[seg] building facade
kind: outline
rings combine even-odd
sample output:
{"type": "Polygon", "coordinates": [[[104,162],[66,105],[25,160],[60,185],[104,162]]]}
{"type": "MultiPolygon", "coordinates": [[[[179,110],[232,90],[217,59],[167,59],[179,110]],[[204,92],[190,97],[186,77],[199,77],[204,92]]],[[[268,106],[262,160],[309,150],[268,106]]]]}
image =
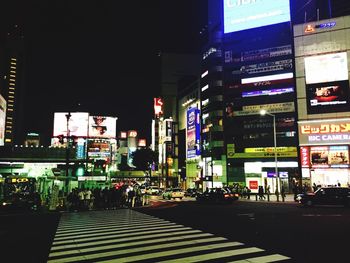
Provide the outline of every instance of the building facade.
{"type": "Polygon", "coordinates": [[[298,116],[300,155],[303,181],[309,185],[320,185],[324,186],[337,185],[347,186],[350,182],[349,156],[350,122],[349,62],[350,46],[350,16],[341,17],[294,25],[294,34],[296,69],[296,77],[298,100],[298,116]]]}

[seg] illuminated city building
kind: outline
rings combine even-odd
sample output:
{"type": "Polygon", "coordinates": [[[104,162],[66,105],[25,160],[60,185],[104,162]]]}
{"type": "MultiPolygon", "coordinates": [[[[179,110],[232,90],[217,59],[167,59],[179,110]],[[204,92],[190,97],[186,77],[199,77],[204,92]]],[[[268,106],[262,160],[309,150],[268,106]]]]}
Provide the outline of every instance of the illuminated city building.
{"type": "Polygon", "coordinates": [[[22,125],[23,121],[24,93],[24,71],[25,63],[23,37],[22,29],[18,25],[14,25],[8,32],[5,44],[3,57],[1,62],[3,71],[2,82],[3,86],[0,92],[6,101],[6,114],[5,118],[4,143],[6,145],[12,145],[21,143],[24,138],[24,133],[22,125]]]}
{"type": "Polygon", "coordinates": [[[347,186],[350,182],[349,142],[350,136],[350,111],[349,70],[348,66],[350,46],[347,35],[350,28],[350,16],[345,16],[300,24],[294,26],[294,39],[295,47],[298,117],[300,156],[300,161],[303,182],[309,185],[320,185],[324,186],[337,185],[347,186]]]}

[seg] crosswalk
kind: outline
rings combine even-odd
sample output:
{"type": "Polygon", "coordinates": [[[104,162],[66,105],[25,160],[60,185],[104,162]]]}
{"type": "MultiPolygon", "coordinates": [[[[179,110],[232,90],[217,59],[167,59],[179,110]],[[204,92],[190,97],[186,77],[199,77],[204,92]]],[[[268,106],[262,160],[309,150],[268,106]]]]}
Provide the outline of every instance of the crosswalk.
{"type": "Polygon", "coordinates": [[[278,254],[271,254],[260,248],[247,246],[240,242],[233,241],[178,224],[128,209],[109,211],[95,211],[83,213],[68,213],[62,215],[53,241],[48,260],[49,263],[58,262],[167,262],[189,263],[209,261],[216,262],[255,263],[263,263],[285,261],[291,258],[278,254]]]}

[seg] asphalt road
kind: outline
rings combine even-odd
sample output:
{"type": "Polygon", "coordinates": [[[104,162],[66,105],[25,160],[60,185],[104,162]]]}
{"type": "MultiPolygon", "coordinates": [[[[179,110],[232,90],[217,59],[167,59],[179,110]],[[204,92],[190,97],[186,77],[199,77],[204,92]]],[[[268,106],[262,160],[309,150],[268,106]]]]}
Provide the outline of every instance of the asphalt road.
{"type": "MultiPolygon", "coordinates": [[[[226,238],[230,241],[243,242],[246,246],[262,248],[271,254],[280,254],[292,258],[289,262],[350,262],[348,239],[350,232],[350,209],[341,207],[323,207],[301,208],[295,203],[275,203],[238,201],[230,205],[213,205],[199,204],[193,201],[165,201],[155,201],[152,206],[133,209],[140,212],[210,233],[226,238]]],[[[17,214],[0,214],[1,262],[46,262],[60,217],[60,213],[21,213],[17,214]]]]}
{"type": "Polygon", "coordinates": [[[348,239],[350,235],[350,209],[342,207],[321,207],[303,208],[295,203],[280,203],[248,202],[240,201],[230,205],[207,205],[194,202],[171,202],[166,204],[160,202],[149,208],[139,208],[138,211],[145,213],[208,232],[225,237],[233,241],[243,242],[247,245],[259,247],[271,252],[285,255],[292,258],[292,262],[350,262],[348,239]]]}

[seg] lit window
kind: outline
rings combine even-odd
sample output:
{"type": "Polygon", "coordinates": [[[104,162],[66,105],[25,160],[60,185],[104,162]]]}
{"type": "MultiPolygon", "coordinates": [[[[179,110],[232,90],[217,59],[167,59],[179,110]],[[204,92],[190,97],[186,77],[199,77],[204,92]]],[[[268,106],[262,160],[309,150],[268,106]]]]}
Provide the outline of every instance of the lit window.
{"type": "Polygon", "coordinates": [[[207,74],[208,76],[209,71],[208,73],[208,70],[204,72],[201,76],[201,78],[204,78],[207,74]]]}
{"type": "Polygon", "coordinates": [[[204,100],[202,102],[202,106],[206,106],[209,102],[209,99],[204,100]]]}
{"type": "Polygon", "coordinates": [[[201,88],[202,92],[208,89],[209,87],[208,83],[207,86],[206,84],[203,88],[202,86],[202,90],[201,88]]]}

